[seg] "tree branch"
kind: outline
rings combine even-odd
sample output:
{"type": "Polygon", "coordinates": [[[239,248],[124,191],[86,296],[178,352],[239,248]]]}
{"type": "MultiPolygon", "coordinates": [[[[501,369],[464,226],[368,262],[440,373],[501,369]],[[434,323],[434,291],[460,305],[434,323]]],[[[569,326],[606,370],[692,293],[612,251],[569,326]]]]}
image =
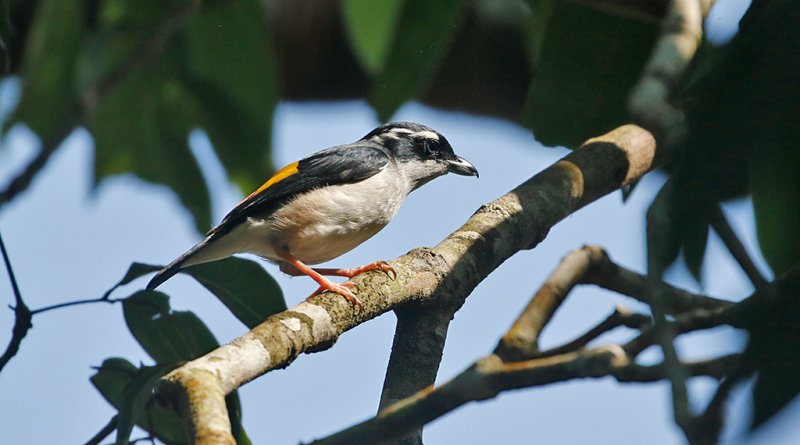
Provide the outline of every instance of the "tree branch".
{"type": "Polygon", "coordinates": [[[14,308],[15,316],[15,323],[12,332],[12,336],[6,349],[0,358],[0,372],[19,349],[20,345],[30,328],[32,328],[32,314],[22,298],[11,264],[9,256],[7,252],[1,234],[0,236],[0,248],[15,298],[15,304],[14,308]]]}
{"type": "MultiPolygon", "coordinates": [[[[395,310],[398,319],[396,331],[379,405],[380,410],[425,388],[434,384],[442,356],[449,324],[455,311],[447,307],[417,304],[395,310]]],[[[396,438],[391,444],[400,445],[422,444],[422,429],[417,429],[404,436],[396,438]]]]}
{"type": "MultiPolygon", "coordinates": [[[[406,431],[420,426],[469,402],[491,399],[503,391],[538,386],[580,378],[596,378],[611,376],[622,382],[653,382],[662,380],[668,375],[665,365],[645,366],[632,363],[618,345],[609,345],[587,350],[520,362],[506,363],[493,354],[479,360],[456,377],[437,388],[424,390],[383,410],[375,417],[352,427],[312,443],[316,445],[325,445],[359,443],[375,443],[402,434],[406,431]]],[[[683,363],[691,376],[708,375],[715,377],[729,373],[736,365],[738,356],[727,356],[712,360],[683,363]]]]}
{"type": "Polygon", "coordinates": [[[703,31],[702,26],[703,18],[710,9],[710,1],[688,0],[674,0],[669,2],[667,12],[662,22],[660,36],[638,82],[631,91],[628,102],[628,110],[635,121],[653,132],[661,143],[669,149],[677,141],[683,138],[685,130],[683,112],[672,105],[669,101],[675,86],[681,78],[697,50],[702,39],[703,31]]]}
{"type": "MultiPolygon", "coordinates": [[[[656,150],[655,141],[650,133],[636,126],[626,125],[598,138],[590,139],[581,147],[492,203],[483,206],[461,227],[434,248],[420,248],[389,262],[398,274],[393,281],[381,273],[364,273],[353,280],[359,287],[363,307],[358,309],[336,294],[325,293],[286,311],[272,316],[244,336],[180,367],[166,376],[159,390],[162,395],[170,399],[201,374],[214,376],[223,396],[256,377],[273,369],[286,367],[301,353],[323,350],[332,345],[340,334],[387,311],[411,302],[430,301],[459,307],[474,288],[499,265],[519,250],[533,248],[542,240],[553,225],[589,203],[639,178],[652,168],[656,150]]],[[[189,413],[195,411],[184,406],[180,411],[189,413]]],[[[178,404],[193,400],[179,397],[178,404]]]]}
{"type": "MultiPolygon", "coordinates": [[[[601,247],[588,245],[571,252],[563,258],[556,270],[551,274],[513,325],[500,341],[494,352],[507,361],[518,361],[542,356],[538,348],[538,339],[541,332],[572,288],[578,284],[594,284],[633,298],[646,303],[646,277],[615,264],[601,247]]],[[[687,292],[660,281],[657,286],[664,298],[664,302],[667,313],[674,314],[698,308],[715,309],[731,306],[730,302],[687,292]]],[[[609,329],[613,326],[599,327],[595,329],[609,329]]],[[[592,338],[575,340],[577,341],[590,340],[592,338]]],[[[548,351],[548,355],[552,355],[552,351],[548,351]]],[[[567,352],[559,348],[560,352],[567,352]]]]}

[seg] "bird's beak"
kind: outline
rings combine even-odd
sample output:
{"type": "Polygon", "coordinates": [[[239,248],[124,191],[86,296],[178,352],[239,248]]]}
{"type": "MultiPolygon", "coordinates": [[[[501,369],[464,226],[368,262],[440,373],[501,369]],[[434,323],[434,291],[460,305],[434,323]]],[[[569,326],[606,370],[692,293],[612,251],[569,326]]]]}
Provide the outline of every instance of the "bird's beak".
{"type": "Polygon", "coordinates": [[[479,175],[477,169],[468,161],[458,156],[454,156],[453,158],[446,161],[448,164],[448,171],[460,175],[469,176],[473,176],[478,177],[479,175]]]}

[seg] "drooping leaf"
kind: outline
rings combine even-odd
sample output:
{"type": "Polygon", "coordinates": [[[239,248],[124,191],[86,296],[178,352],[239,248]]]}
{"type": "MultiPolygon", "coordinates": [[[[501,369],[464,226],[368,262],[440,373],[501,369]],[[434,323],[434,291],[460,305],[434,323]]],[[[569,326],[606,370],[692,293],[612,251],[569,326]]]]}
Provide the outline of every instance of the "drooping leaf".
{"type": "Polygon", "coordinates": [[[528,32],[529,46],[531,50],[531,59],[537,67],[540,62],[540,58],[551,15],[556,4],[556,0],[528,0],[527,2],[531,9],[528,32]]]}
{"type": "Polygon", "coordinates": [[[347,30],[347,35],[354,53],[358,58],[363,68],[367,71],[374,74],[382,71],[387,59],[400,17],[404,0],[393,0],[378,2],[367,0],[345,0],[342,4],[343,15],[347,30]]]}
{"type": "Polygon", "coordinates": [[[756,155],[752,164],[751,175],[752,197],[756,220],[756,227],[759,244],[765,258],[776,275],[783,273],[795,265],[800,264],[800,148],[788,139],[787,144],[773,145],[762,150],[756,155]]]}
{"type": "Polygon", "coordinates": [[[682,249],[686,266],[699,283],[701,279],[701,271],[707,242],[709,222],[708,211],[709,204],[702,201],[689,198],[682,183],[675,178],[671,178],[663,187],[651,204],[647,212],[647,246],[648,264],[654,266],[654,271],[660,275],[674,262],[682,249]]]}
{"type": "Polygon", "coordinates": [[[158,363],[168,363],[186,361],[196,358],[216,348],[219,344],[205,324],[193,312],[183,311],[171,311],[169,304],[169,297],[161,292],[151,291],[142,291],[134,294],[123,301],[123,311],[126,323],[130,331],[137,341],[152,358],[158,363]]]}
{"type": "Polygon", "coordinates": [[[758,295],[761,310],[751,313],[750,339],[744,354],[743,363],[756,371],[756,378],[753,390],[753,415],[751,428],[755,429],[762,425],[800,394],[800,375],[797,371],[800,367],[800,322],[800,266],[796,266],[783,275],[773,295],[758,295]]]}
{"type": "Polygon", "coordinates": [[[144,366],[137,370],[136,374],[126,386],[122,394],[117,421],[117,434],[116,445],[127,445],[129,442],[129,437],[137,420],[144,416],[148,402],[152,400],[153,395],[153,391],[160,378],[176,366],[172,363],[166,363],[150,367],[144,366]]]}
{"type": "Polygon", "coordinates": [[[393,41],[383,70],[377,77],[369,98],[371,104],[382,121],[387,121],[404,102],[418,98],[431,83],[435,73],[443,61],[449,46],[455,36],[465,9],[466,2],[462,0],[427,1],[423,0],[406,0],[403,4],[393,41]]]}
{"type": "Polygon", "coordinates": [[[278,85],[276,59],[261,2],[257,0],[242,0],[234,2],[217,2],[203,9],[188,22],[186,34],[188,62],[186,76],[205,83],[214,89],[207,94],[201,94],[202,112],[207,116],[202,120],[209,129],[209,135],[230,178],[247,193],[257,188],[272,169],[269,147],[269,138],[273,112],[278,100],[278,85]],[[229,123],[231,118],[222,114],[235,107],[236,116],[247,130],[235,136],[216,128],[217,119],[229,123]],[[224,108],[215,108],[220,101],[224,103],[224,108]],[[208,98],[218,98],[214,102],[208,98]]]}
{"type": "Polygon", "coordinates": [[[200,231],[205,232],[211,225],[210,199],[206,185],[196,161],[188,147],[188,133],[191,127],[192,98],[178,81],[166,74],[167,66],[161,66],[159,71],[137,70],[129,74],[105,96],[90,117],[89,129],[95,139],[95,166],[96,182],[113,175],[131,172],[144,180],[167,185],[175,191],[182,202],[191,212],[200,231]]]}
{"type": "Polygon", "coordinates": [[[111,293],[119,287],[129,283],[134,280],[146,274],[160,270],[162,266],[151,265],[134,262],[130,266],[125,275],[121,280],[104,293],[103,298],[105,299],[109,297],[111,293]]]}
{"type": "Polygon", "coordinates": [[[529,91],[523,124],[532,129],[536,139],[546,145],[576,147],[588,138],[601,134],[629,121],[626,105],[630,90],[639,78],[659,30],[655,24],[643,22],[631,17],[613,15],[582,3],[558,2],[549,15],[536,70],[529,91]]]}
{"type": "Polygon", "coordinates": [[[249,328],[253,328],[271,315],[285,310],[286,306],[281,290],[276,281],[256,262],[240,258],[233,257],[222,260],[188,267],[184,270],[220,299],[233,314],[249,328]]]}
{"type": "Polygon", "coordinates": [[[42,139],[46,148],[55,148],[58,138],[67,134],[66,130],[77,123],[75,116],[76,92],[74,86],[74,73],[75,57],[83,36],[83,2],[77,1],[44,0],[38,3],[34,19],[27,37],[22,74],[22,92],[20,101],[9,124],[23,122],[42,139]]]}
{"type": "Polygon", "coordinates": [[[10,9],[8,0],[0,0],[0,72],[5,72],[9,69],[10,63],[9,47],[10,45],[10,9]]]}
{"type": "Polygon", "coordinates": [[[122,396],[126,387],[135,376],[139,369],[127,360],[122,358],[114,357],[104,360],[101,366],[95,369],[97,371],[90,379],[90,381],[106,400],[113,406],[118,407],[122,400],[122,396]]]}

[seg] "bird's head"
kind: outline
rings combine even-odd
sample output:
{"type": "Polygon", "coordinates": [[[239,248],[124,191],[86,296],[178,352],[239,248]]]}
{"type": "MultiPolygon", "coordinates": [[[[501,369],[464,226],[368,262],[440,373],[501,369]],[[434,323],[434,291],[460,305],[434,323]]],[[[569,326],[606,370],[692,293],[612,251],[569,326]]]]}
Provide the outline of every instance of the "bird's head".
{"type": "Polygon", "coordinates": [[[429,127],[419,124],[408,122],[391,122],[378,127],[365,136],[362,140],[371,142],[379,145],[389,153],[410,180],[414,182],[414,189],[437,177],[450,173],[467,176],[478,176],[478,171],[470,162],[455,154],[450,144],[444,136],[429,127]]]}

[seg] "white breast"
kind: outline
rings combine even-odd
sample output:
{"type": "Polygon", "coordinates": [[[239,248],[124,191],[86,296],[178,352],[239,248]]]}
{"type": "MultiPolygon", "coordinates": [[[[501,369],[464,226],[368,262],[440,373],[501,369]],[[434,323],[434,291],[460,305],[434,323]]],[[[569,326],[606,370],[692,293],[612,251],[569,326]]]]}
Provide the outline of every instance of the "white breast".
{"type": "Polygon", "coordinates": [[[314,190],[299,196],[267,218],[249,218],[245,229],[248,241],[241,252],[254,253],[268,259],[278,260],[273,249],[287,248],[290,254],[307,264],[317,264],[337,257],[351,250],[377,233],[393,218],[405,198],[411,190],[403,177],[388,173],[396,167],[390,163],[379,173],[359,183],[337,185],[314,190]]]}

